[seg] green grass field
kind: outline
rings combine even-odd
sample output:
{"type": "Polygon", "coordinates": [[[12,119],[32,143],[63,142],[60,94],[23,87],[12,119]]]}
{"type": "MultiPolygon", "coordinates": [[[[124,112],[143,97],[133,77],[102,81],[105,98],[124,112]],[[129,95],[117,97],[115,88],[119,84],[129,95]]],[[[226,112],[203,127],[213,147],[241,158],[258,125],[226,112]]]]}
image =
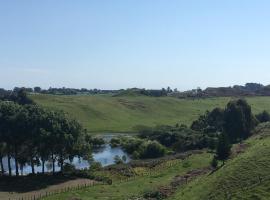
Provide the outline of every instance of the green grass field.
{"type": "MultiPolygon", "coordinates": [[[[177,123],[189,124],[198,117],[198,115],[203,114],[206,110],[210,110],[216,107],[224,107],[231,98],[213,98],[193,100],[189,99],[180,99],[169,97],[154,97],[138,96],[114,97],[106,95],[88,96],[68,96],[46,95],[32,95],[31,98],[39,104],[52,108],[60,109],[65,111],[75,118],[79,120],[88,131],[96,133],[113,132],[132,132],[137,131],[133,128],[139,125],[153,126],[158,125],[173,125],[177,123]]],[[[251,97],[246,99],[252,106],[253,112],[256,113],[265,109],[270,111],[270,97],[251,97]]]]}
{"type": "MultiPolygon", "coordinates": [[[[151,191],[156,189],[160,186],[168,185],[172,179],[177,175],[182,175],[191,170],[199,168],[208,166],[212,157],[212,155],[208,153],[193,155],[185,160],[175,160],[173,161],[175,164],[169,167],[164,167],[154,175],[150,175],[138,176],[133,180],[128,181],[120,183],[114,180],[112,185],[101,185],[88,188],[80,191],[68,192],[53,196],[45,199],[52,200],[60,200],[77,198],[83,200],[92,200],[96,199],[103,200],[107,199],[114,200],[124,200],[136,196],[140,196],[144,194],[144,192],[151,191]],[[189,163],[188,166],[184,164],[189,163]]],[[[172,162],[171,160],[167,162],[172,162]]]]}

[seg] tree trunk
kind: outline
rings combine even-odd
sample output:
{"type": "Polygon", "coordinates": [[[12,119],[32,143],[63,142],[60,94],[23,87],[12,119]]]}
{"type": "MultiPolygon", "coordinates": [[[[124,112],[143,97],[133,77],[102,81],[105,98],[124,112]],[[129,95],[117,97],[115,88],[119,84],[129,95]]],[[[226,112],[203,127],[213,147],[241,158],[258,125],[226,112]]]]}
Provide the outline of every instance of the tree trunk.
{"type": "Polygon", "coordinates": [[[8,155],[8,166],[9,176],[12,176],[11,161],[10,162],[11,158],[10,154],[8,154],[8,155]]]}
{"type": "Polygon", "coordinates": [[[23,176],[23,165],[21,163],[20,166],[21,176],[23,176]]]}
{"type": "Polygon", "coordinates": [[[52,163],[53,167],[52,165],[53,169],[53,175],[55,172],[55,159],[53,153],[52,156],[52,163]]]}
{"type": "Polygon", "coordinates": [[[31,166],[32,174],[35,174],[35,170],[33,158],[31,158],[31,166]]]}
{"type": "Polygon", "coordinates": [[[44,175],[45,171],[45,161],[46,160],[42,159],[42,172],[44,175]]]}
{"type": "Polygon", "coordinates": [[[4,171],[3,159],[4,158],[0,157],[0,162],[1,170],[1,174],[4,175],[5,169],[4,171]]]}
{"type": "Polygon", "coordinates": [[[60,159],[60,169],[62,173],[63,171],[63,156],[61,154],[60,159]]]}
{"type": "Polygon", "coordinates": [[[19,171],[18,160],[18,156],[17,147],[15,147],[15,166],[16,172],[16,176],[19,176],[19,171]]]}
{"type": "Polygon", "coordinates": [[[15,166],[16,172],[16,176],[19,176],[19,172],[18,161],[17,157],[15,157],[15,166]]]}

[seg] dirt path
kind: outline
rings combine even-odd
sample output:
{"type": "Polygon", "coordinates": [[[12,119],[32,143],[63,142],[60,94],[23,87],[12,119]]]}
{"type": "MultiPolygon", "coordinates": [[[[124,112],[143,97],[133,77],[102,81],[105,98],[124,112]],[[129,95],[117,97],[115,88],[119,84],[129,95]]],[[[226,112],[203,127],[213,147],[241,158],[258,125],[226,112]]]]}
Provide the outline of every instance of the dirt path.
{"type": "Polygon", "coordinates": [[[14,193],[6,192],[0,192],[0,199],[3,200],[16,200],[20,198],[26,199],[30,199],[32,198],[30,197],[35,195],[37,197],[42,194],[43,195],[47,194],[46,193],[58,191],[62,189],[63,190],[66,188],[74,188],[80,185],[80,186],[93,184],[95,182],[92,180],[82,178],[78,178],[80,179],[71,180],[61,183],[49,186],[47,188],[33,191],[29,192],[22,193],[18,193],[12,192],[14,193]]]}

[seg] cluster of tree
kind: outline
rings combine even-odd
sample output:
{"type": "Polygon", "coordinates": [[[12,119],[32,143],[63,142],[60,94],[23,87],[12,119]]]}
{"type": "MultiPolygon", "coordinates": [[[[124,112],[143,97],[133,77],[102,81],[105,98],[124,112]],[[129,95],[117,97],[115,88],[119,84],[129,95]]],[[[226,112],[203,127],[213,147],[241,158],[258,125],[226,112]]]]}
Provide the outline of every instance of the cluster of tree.
{"type": "Polygon", "coordinates": [[[229,97],[250,96],[270,96],[270,86],[265,86],[261,84],[255,83],[247,83],[243,86],[237,85],[230,87],[219,87],[215,88],[213,87],[209,87],[204,90],[203,90],[199,88],[187,91],[181,92],[174,92],[169,95],[180,98],[197,98],[218,97],[229,97]]]}
{"type": "MultiPolygon", "coordinates": [[[[168,126],[158,126],[154,128],[144,127],[137,127],[140,133],[139,138],[146,140],[157,141],[166,147],[178,152],[197,149],[208,148],[217,150],[215,160],[226,160],[230,154],[231,144],[244,140],[250,136],[255,126],[260,122],[265,122],[270,120],[270,115],[265,111],[255,116],[252,113],[250,105],[243,99],[239,99],[237,100],[231,101],[227,104],[226,109],[216,108],[211,111],[207,111],[204,115],[199,116],[199,118],[193,122],[190,128],[184,125],[168,126]]],[[[138,143],[132,142],[131,150],[138,148],[135,144],[139,145],[141,141],[135,141],[138,143]]]]}
{"type": "Polygon", "coordinates": [[[13,88],[15,89],[11,91],[9,90],[0,89],[0,100],[5,101],[12,101],[17,103],[21,105],[31,104],[35,104],[34,103],[27,95],[27,91],[25,89],[13,88]]]}
{"type": "Polygon", "coordinates": [[[86,137],[85,130],[83,130],[81,125],[75,120],[71,119],[63,112],[49,110],[33,104],[27,105],[20,105],[14,102],[6,101],[0,101],[0,161],[2,175],[5,171],[3,164],[3,158],[7,156],[8,162],[8,172],[10,176],[12,174],[11,163],[12,157],[15,161],[16,175],[19,176],[19,170],[22,170],[27,163],[31,166],[33,175],[35,172],[35,165],[42,165],[42,171],[44,172],[45,161],[51,161],[53,172],[55,172],[55,166],[56,162],[63,170],[64,163],[67,159],[71,161],[75,156],[82,157],[88,160],[91,156],[91,149],[90,138],[86,137]]]}
{"type": "MultiPolygon", "coordinates": [[[[173,92],[171,88],[169,87],[168,86],[166,90],[165,88],[159,89],[144,89],[137,88],[123,89],[121,90],[116,94],[113,96],[141,96],[139,95],[155,97],[169,96],[167,95],[173,92]]],[[[174,89],[174,91],[177,91],[177,89],[174,89]]]]}
{"type": "Polygon", "coordinates": [[[39,88],[37,91],[35,86],[34,91],[36,93],[50,94],[55,95],[79,95],[86,94],[84,95],[91,94],[114,94],[118,92],[118,90],[109,90],[93,89],[89,89],[83,88],[79,89],[71,88],[64,88],[66,87],[60,88],[54,88],[50,87],[49,89],[43,89],[39,88]]]}
{"type": "Polygon", "coordinates": [[[32,88],[22,87],[16,87],[12,90],[8,90],[2,89],[0,87],[0,96],[1,100],[3,97],[8,97],[11,95],[18,93],[19,91],[23,91],[27,93],[39,93],[43,94],[62,95],[70,95],[97,94],[115,94],[119,92],[119,90],[109,90],[93,89],[89,89],[83,88],[79,89],[73,88],[64,88],[66,87],[58,88],[54,88],[50,87],[49,89],[42,89],[42,88],[37,86],[37,87],[32,88]]]}
{"type": "Polygon", "coordinates": [[[237,85],[230,87],[219,87],[215,88],[213,87],[209,87],[204,90],[200,88],[190,90],[181,92],[179,92],[176,87],[173,91],[170,87],[159,89],[153,89],[135,88],[115,90],[90,89],[83,88],[79,89],[62,87],[63,88],[55,88],[51,87],[48,89],[44,89],[38,86],[33,88],[21,87],[15,87],[12,91],[0,89],[0,99],[2,95],[8,96],[14,92],[18,92],[19,90],[23,90],[29,93],[38,93],[58,95],[64,95],[97,94],[112,94],[116,96],[123,96],[130,95],[128,96],[142,95],[155,97],[170,96],[180,98],[198,98],[215,97],[219,97],[226,96],[224,97],[255,96],[270,96],[270,85],[265,86],[261,84],[257,83],[247,83],[243,86],[237,85]]]}
{"type": "Polygon", "coordinates": [[[139,136],[140,138],[155,141],[153,140],[157,141],[166,147],[168,147],[177,152],[183,152],[189,150],[200,149],[207,148],[214,149],[217,139],[217,135],[216,133],[210,134],[205,134],[199,131],[193,130],[184,125],[178,125],[174,126],[158,126],[154,128],[141,128],[141,130],[139,136]]]}
{"type": "Polygon", "coordinates": [[[206,134],[220,132],[225,132],[231,142],[236,142],[245,139],[250,136],[253,129],[258,123],[258,121],[252,113],[250,105],[243,99],[238,100],[230,101],[227,105],[225,109],[215,108],[211,112],[207,111],[207,112],[192,123],[191,128],[192,130],[201,131],[206,134]]]}
{"type": "Polygon", "coordinates": [[[228,103],[225,109],[215,108],[211,112],[207,111],[204,115],[200,116],[197,121],[192,122],[191,129],[198,131],[200,131],[205,134],[211,134],[216,133],[218,134],[218,138],[216,146],[216,155],[212,163],[213,167],[217,164],[217,160],[221,160],[224,162],[228,158],[230,154],[231,144],[242,141],[250,136],[255,126],[259,123],[270,121],[270,116],[268,112],[264,111],[255,116],[252,113],[250,105],[243,99],[238,99],[240,100],[231,101],[228,103]]]}
{"type": "Polygon", "coordinates": [[[166,154],[166,148],[162,145],[159,142],[155,141],[146,140],[134,137],[121,137],[117,138],[113,138],[111,141],[111,146],[120,146],[129,154],[135,159],[155,158],[163,156],[166,154]]]}

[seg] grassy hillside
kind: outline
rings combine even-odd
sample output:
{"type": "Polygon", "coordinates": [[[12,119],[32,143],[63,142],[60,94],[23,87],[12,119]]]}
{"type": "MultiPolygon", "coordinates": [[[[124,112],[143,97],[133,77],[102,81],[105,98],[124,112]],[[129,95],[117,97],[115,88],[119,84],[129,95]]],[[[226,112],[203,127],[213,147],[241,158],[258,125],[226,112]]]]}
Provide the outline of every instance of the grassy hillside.
{"type": "MultiPolygon", "coordinates": [[[[160,166],[155,166],[157,167],[151,170],[155,170],[156,174],[146,175],[138,175],[132,180],[125,182],[120,183],[118,179],[114,179],[112,185],[101,185],[88,188],[80,191],[68,192],[53,196],[45,199],[52,200],[77,199],[86,200],[92,200],[96,199],[101,200],[107,199],[114,200],[124,200],[128,199],[132,197],[142,196],[146,192],[154,190],[162,186],[169,184],[173,178],[177,175],[182,175],[193,169],[195,169],[208,166],[212,157],[212,155],[208,153],[193,155],[188,158],[184,160],[174,160],[164,163],[160,166]],[[174,165],[170,165],[172,161],[174,165]]],[[[141,167],[136,170],[143,171],[148,169],[146,168],[141,167]]],[[[138,199],[136,198],[132,198],[133,200],[138,199]]]]}
{"type": "MultiPolygon", "coordinates": [[[[178,123],[190,124],[200,114],[217,106],[224,107],[231,98],[214,98],[194,100],[186,99],[179,99],[171,97],[157,97],[135,96],[130,96],[114,97],[105,95],[89,96],[68,96],[46,95],[32,95],[31,97],[38,103],[45,106],[58,109],[61,109],[69,113],[83,124],[90,132],[134,132],[134,128],[138,125],[144,125],[151,126],[165,124],[172,125],[178,123]]],[[[270,111],[270,97],[253,97],[247,99],[252,106],[253,111],[256,113],[265,109],[270,111]]]]}
{"type": "Polygon", "coordinates": [[[266,124],[258,128],[260,135],[253,137],[245,142],[248,146],[245,152],[233,159],[228,161],[226,165],[213,174],[209,175],[203,176],[180,189],[170,200],[176,200],[180,199],[187,200],[219,199],[270,199],[270,134],[270,124],[266,124]]]}

